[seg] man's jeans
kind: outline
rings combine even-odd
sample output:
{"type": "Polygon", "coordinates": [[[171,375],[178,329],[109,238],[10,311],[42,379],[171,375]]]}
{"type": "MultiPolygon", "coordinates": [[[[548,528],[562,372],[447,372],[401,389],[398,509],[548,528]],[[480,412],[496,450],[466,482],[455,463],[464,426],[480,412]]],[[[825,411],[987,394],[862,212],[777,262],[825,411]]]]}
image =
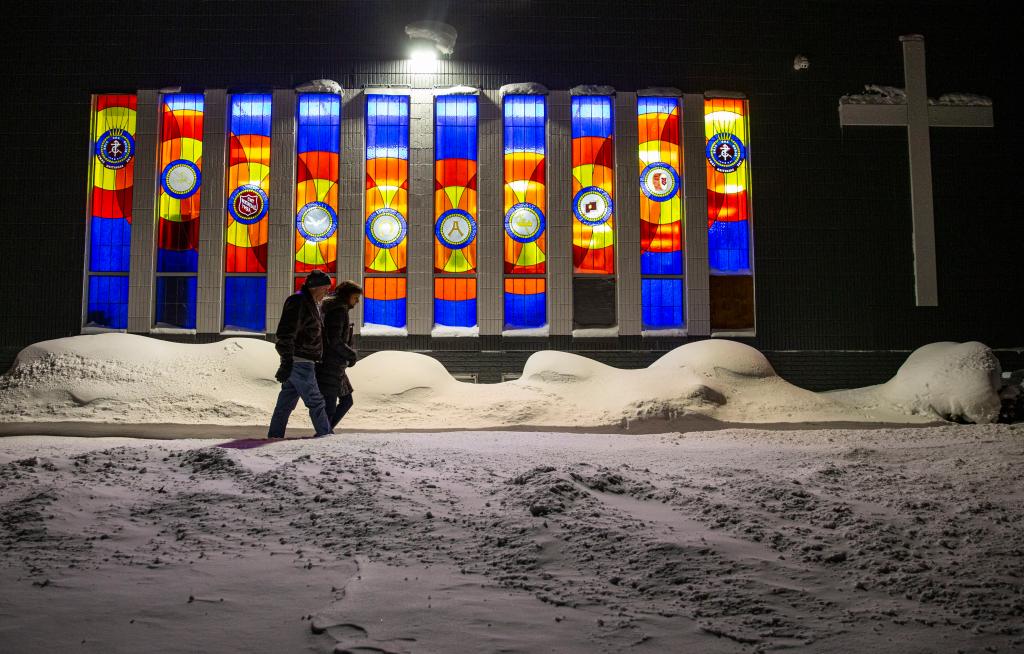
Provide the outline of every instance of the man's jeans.
{"type": "Polygon", "coordinates": [[[269,427],[268,436],[272,438],[283,438],[290,414],[295,408],[300,397],[307,408],[317,436],[323,436],[330,433],[331,429],[325,409],[325,401],[317,385],[314,362],[293,362],[291,374],[282,385],[269,427]]]}
{"type": "Polygon", "coordinates": [[[351,393],[341,397],[329,397],[325,398],[326,406],[325,410],[332,429],[338,424],[353,405],[353,398],[351,393]]]}

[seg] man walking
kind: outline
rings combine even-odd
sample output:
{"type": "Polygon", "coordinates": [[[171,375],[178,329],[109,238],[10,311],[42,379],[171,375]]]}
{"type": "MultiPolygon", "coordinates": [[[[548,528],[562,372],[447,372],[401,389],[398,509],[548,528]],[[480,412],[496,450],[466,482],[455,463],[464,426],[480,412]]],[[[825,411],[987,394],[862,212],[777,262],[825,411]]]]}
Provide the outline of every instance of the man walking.
{"type": "Polygon", "coordinates": [[[282,361],[275,377],[282,385],[269,427],[268,438],[283,439],[289,418],[300,397],[307,408],[315,430],[315,437],[322,437],[332,433],[325,409],[325,400],[317,385],[315,366],[323,357],[324,341],[323,337],[324,327],[320,306],[330,287],[329,275],[315,269],[307,277],[299,292],[286,299],[276,334],[277,339],[276,348],[282,361]]]}

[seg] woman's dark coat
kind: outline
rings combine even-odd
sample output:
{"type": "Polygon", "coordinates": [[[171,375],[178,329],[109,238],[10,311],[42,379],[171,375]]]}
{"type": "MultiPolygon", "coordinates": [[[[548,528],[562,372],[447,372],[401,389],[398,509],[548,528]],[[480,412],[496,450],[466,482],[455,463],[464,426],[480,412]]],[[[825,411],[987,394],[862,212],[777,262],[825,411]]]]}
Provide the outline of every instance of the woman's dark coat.
{"type": "Polygon", "coordinates": [[[353,390],[346,373],[346,368],[355,365],[358,355],[352,346],[353,338],[353,326],[349,319],[349,308],[341,298],[330,298],[322,304],[324,323],[324,353],[322,361],[317,367],[317,380],[321,393],[326,396],[333,395],[340,397],[351,394],[353,390]]]}

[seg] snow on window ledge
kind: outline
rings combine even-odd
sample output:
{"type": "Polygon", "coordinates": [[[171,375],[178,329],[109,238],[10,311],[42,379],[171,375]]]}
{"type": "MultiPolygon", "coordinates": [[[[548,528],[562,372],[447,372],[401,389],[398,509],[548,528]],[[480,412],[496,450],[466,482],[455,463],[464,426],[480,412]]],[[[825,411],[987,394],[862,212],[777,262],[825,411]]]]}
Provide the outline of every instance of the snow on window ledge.
{"type": "Polygon", "coordinates": [[[431,332],[431,336],[437,338],[447,338],[451,337],[455,338],[464,337],[479,337],[479,326],[463,327],[439,325],[435,325],[431,332]]]}
{"type": "Polygon", "coordinates": [[[659,329],[641,330],[641,337],[684,337],[688,335],[687,329],[671,328],[667,328],[665,329],[659,329]]]}
{"type": "Polygon", "coordinates": [[[617,337],[619,334],[619,329],[618,325],[613,327],[601,328],[595,328],[573,329],[572,334],[573,338],[598,338],[617,337]]]}
{"type": "Polygon", "coordinates": [[[261,332],[246,330],[227,328],[218,333],[222,336],[239,337],[256,337],[263,338],[267,335],[265,332],[261,332]]]}
{"type": "Polygon", "coordinates": [[[403,337],[408,336],[408,332],[407,328],[388,325],[369,323],[365,323],[360,327],[359,336],[380,337],[403,337]]]}
{"type": "Polygon", "coordinates": [[[181,328],[169,326],[157,325],[159,326],[152,327],[149,331],[150,334],[158,334],[173,335],[177,334],[182,335],[196,335],[198,330],[194,329],[181,328]]]}
{"type": "Polygon", "coordinates": [[[506,329],[501,332],[501,337],[545,337],[549,336],[549,325],[546,324],[540,327],[513,329],[506,329]]]}

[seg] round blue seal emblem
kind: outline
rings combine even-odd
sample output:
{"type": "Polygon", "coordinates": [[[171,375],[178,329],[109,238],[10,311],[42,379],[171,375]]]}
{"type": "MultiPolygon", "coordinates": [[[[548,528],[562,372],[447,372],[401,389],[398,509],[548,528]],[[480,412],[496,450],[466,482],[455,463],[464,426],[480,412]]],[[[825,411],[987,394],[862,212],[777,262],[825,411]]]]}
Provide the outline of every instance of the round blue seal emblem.
{"type": "Polygon", "coordinates": [[[679,186],[679,176],[671,166],[662,162],[655,162],[646,166],[640,174],[640,187],[644,194],[653,201],[664,202],[676,196],[679,186]]]}
{"type": "Polygon", "coordinates": [[[582,223],[589,226],[597,226],[605,223],[611,217],[613,204],[611,197],[604,189],[596,186],[589,186],[580,190],[573,198],[573,211],[577,219],[582,223]]]}
{"type": "Polygon", "coordinates": [[[201,181],[201,172],[196,164],[188,160],[181,159],[170,162],[164,169],[161,175],[161,184],[165,192],[172,197],[178,199],[185,199],[193,195],[199,189],[201,181]]]}
{"type": "Polygon", "coordinates": [[[446,211],[436,220],[435,233],[439,241],[448,248],[455,249],[462,249],[469,245],[477,235],[477,223],[469,213],[460,209],[451,209],[446,211]]]}
{"type": "Polygon", "coordinates": [[[298,212],[296,218],[296,226],[297,230],[307,242],[317,243],[329,239],[337,230],[337,214],[330,205],[320,201],[314,201],[306,204],[298,212]]]}
{"type": "Polygon", "coordinates": [[[376,247],[390,249],[398,245],[405,238],[407,231],[407,224],[405,218],[395,209],[385,207],[376,210],[366,219],[365,232],[368,238],[376,247]]]}
{"type": "Polygon", "coordinates": [[[244,224],[254,224],[263,218],[268,211],[269,199],[266,193],[260,186],[253,184],[246,184],[235,189],[228,198],[228,211],[237,222],[244,224]]]}
{"type": "Polygon", "coordinates": [[[116,128],[104,132],[96,143],[96,155],[103,166],[109,169],[122,169],[130,162],[134,155],[135,145],[133,137],[126,131],[116,128]]]}
{"type": "Polygon", "coordinates": [[[714,135],[708,142],[706,148],[706,158],[715,170],[721,173],[731,173],[736,171],[744,160],[746,155],[745,147],[738,137],[732,134],[723,132],[714,135]]]}
{"type": "Polygon", "coordinates": [[[522,243],[530,243],[538,240],[543,233],[545,226],[545,218],[543,212],[533,203],[521,202],[512,206],[506,214],[504,223],[506,232],[513,240],[522,243]]]}

